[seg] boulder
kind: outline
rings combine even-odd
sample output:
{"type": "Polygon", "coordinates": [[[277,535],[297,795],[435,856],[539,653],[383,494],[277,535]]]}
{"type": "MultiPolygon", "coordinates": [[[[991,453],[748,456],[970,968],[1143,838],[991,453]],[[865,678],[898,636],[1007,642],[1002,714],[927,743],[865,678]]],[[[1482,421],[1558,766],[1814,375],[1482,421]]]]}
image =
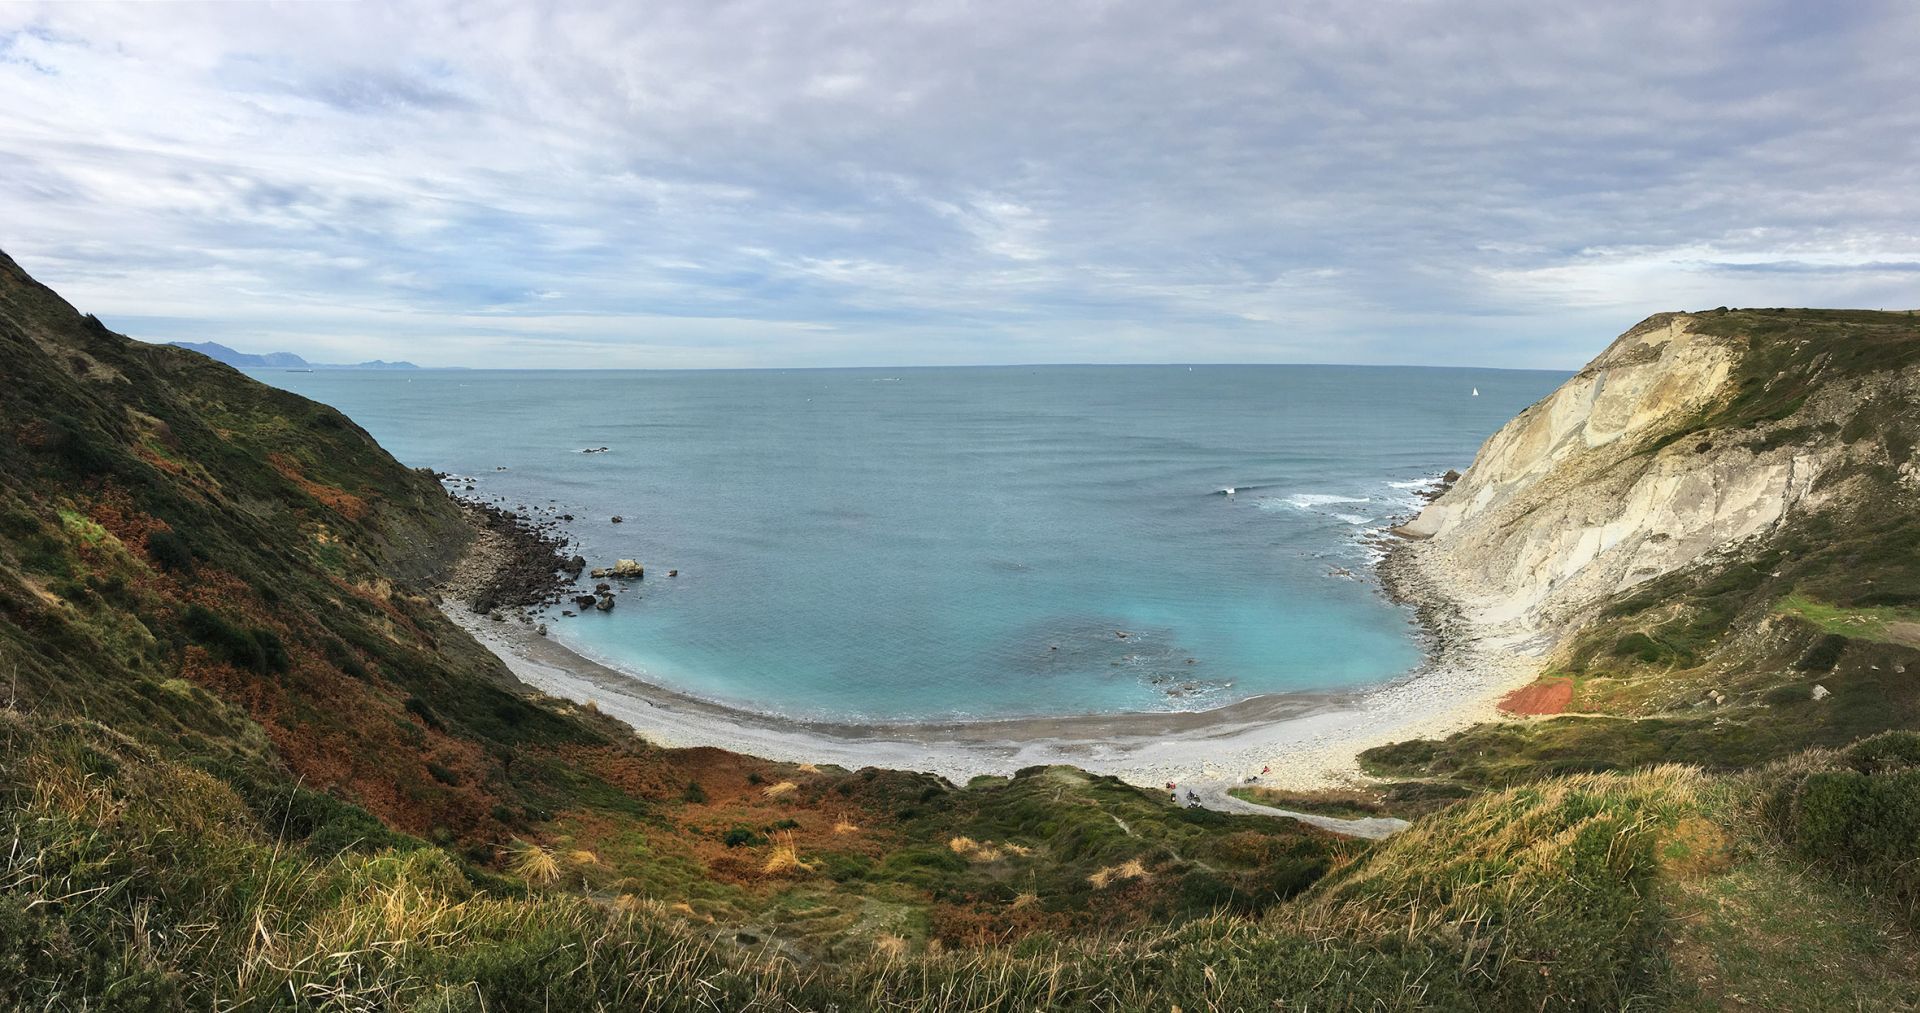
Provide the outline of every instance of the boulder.
{"type": "Polygon", "coordinates": [[[1811,695],[1811,699],[1815,701],[1821,701],[1831,696],[1830,691],[1822,685],[1816,685],[1812,688],[1811,695]]]}
{"type": "Polygon", "coordinates": [[[568,559],[564,567],[566,571],[577,578],[580,573],[585,569],[587,562],[583,556],[575,555],[568,559]]]}
{"type": "Polygon", "coordinates": [[[623,523],[623,517],[619,515],[615,515],[611,517],[611,523],[618,524],[623,523]]]}
{"type": "Polygon", "coordinates": [[[594,607],[597,601],[596,596],[591,594],[582,594],[574,597],[573,601],[579,608],[584,609],[594,607]]]}
{"type": "Polygon", "coordinates": [[[603,612],[611,611],[615,605],[615,599],[613,595],[609,594],[600,595],[594,607],[603,612]]]}
{"type": "Polygon", "coordinates": [[[606,575],[619,579],[644,579],[644,567],[637,561],[630,559],[618,559],[614,566],[608,569],[606,575]]]}

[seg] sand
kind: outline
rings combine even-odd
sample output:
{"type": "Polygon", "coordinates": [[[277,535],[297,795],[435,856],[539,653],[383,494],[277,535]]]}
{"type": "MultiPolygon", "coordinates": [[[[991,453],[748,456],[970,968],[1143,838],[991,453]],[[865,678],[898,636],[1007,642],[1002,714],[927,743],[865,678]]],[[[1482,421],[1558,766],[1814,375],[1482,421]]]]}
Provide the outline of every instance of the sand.
{"type": "MultiPolygon", "coordinates": [[[[1537,630],[1477,621],[1466,605],[1440,591],[1453,583],[1415,542],[1390,551],[1381,569],[1395,595],[1417,608],[1429,638],[1428,662],[1399,681],[1357,693],[1268,695],[1201,712],[1056,717],[955,723],[853,725],[795,721],[743,711],[676,693],[572,652],[518,620],[495,621],[467,610],[451,593],[442,598],[445,613],[498,655],[518,678],[546,694],[594,704],[650,741],[669,746],[715,746],[776,760],[930,771],[960,784],[979,774],[1006,774],[1031,765],[1065,763],[1152,788],[1174,782],[1212,808],[1233,808],[1225,789],[1270,768],[1259,784],[1308,790],[1366,783],[1355,755],[1372,746],[1413,738],[1442,736],[1496,716],[1499,698],[1534,678],[1550,640],[1537,630]]],[[[466,567],[487,566],[485,550],[470,555],[466,567]]],[[[1347,832],[1358,832],[1351,821],[1335,821],[1347,832]]],[[[450,587],[471,580],[457,574],[450,587]]]]}

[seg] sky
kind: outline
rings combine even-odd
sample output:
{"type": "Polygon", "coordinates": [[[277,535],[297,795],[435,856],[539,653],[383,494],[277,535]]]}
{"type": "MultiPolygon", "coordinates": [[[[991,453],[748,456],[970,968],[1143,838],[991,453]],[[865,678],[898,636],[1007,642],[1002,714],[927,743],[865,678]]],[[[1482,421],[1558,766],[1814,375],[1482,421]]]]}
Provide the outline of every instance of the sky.
{"type": "Polygon", "coordinates": [[[1649,313],[1726,306],[1920,307],[1920,4],[1909,2],[1230,2],[656,0],[608,4],[427,0],[420,2],[0,4],[0,248],[83,310],[142,340],[215,340],[246,351],[291,350],[317,362],[379,358],[482,367],[710,367],[1072,362],[1332,362],[1575,368],[1649,313]]]}

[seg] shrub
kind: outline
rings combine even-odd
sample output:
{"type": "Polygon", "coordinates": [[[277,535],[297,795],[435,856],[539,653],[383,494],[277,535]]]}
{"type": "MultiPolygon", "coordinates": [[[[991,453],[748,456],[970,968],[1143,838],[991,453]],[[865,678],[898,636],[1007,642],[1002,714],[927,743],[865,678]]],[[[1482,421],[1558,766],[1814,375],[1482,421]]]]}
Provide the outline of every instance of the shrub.
{"type": "Polygon", "coordinates": [[[1899,770],[1920,766],[1920,733],[1909,731],[1889,731],[1863,740],[1846,750],[1844,755],[1847,763],[1856,770],[1866,773],[1899,770]]]}
{"type": "Polygon", "coordinates": [[[1823,672],[1833,669],[1848,645],[1848,638],[1839,634],[1827,634],[1814,644],[1795,664],[1795,668],[1805,671],[1823,672]]]}
{"type": "Polygon", "coordinates": [[[1920,904],[1920,734],[1896,730],[1861,741],[1832,760],[1819,761],[1826,767],[1785,775],[1762,810],[1779,834],[1796,850],[1833,870],[1861,880],[1907,904],[1920,904]]]}
{"type": "Polygon", "coordinates": [[[1610,652],[1616,657],[1631,658],[1647,664],[1659,662],[1667,653],[1658,642],[1644,632],[1633,632],[1618,639],[1610,652]]]}
{"type": "Polygon", "coordinates": [[[698,782],[690,781],[681,795],[681,800],[688,803],[697,804],[703,804],[708,801],[708,797],[704,790],[698,782]]]}
{"type": "Polygon", "coordinates": [[[291,662],[279,637],[271,631],[262,629],[243,630],[212,611],[196,604],[190,606],[182,618],[182,628],[193,641],[208,649],[217,659],[262,674],[285,672],[291,662]]]}
{"type": "Polygon", "coordinates": [[[404,705],[404,709],[417,717],[430,728],[439,729],[444,729],[444,723],[427,703],[416,696],[409,696],[404,705]]]}
{"type": "Polygon", "coordinates": [[[194,566],[194,554],[184,539],[176,533],[170,531],[156,530],[147,535],[147,551],[154,561],[163,571],[179,574],[192,573],[194,566]]]}

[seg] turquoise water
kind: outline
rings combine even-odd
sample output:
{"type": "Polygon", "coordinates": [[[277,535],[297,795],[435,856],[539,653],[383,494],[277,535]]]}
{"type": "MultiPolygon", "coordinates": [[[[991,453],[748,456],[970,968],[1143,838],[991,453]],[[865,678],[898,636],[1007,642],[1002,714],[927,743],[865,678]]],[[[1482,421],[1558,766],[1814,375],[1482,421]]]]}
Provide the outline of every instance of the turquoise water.
{"type": "Polygon", "coordinates": [[[1286,366],[1057,367],[677,372],[254,372],[258,378],[340,407],[405,463],[471,476],[477,494],[577,517],[568,527],[594,566],[637,557],[650,573],[612,612],[550,621],[559,641],[659,684],[759,711],[813,718],[896,720],[1209,708],[1261,693],[1352,687],[1394,679],[1420,660],[1410,616],[1380,597],[1364,536],[1413,506],[1415,486],[1447,467],[1463,467],[1490,432],[1562,381],[1565,374],[1525,371],[1286,366]]]}

